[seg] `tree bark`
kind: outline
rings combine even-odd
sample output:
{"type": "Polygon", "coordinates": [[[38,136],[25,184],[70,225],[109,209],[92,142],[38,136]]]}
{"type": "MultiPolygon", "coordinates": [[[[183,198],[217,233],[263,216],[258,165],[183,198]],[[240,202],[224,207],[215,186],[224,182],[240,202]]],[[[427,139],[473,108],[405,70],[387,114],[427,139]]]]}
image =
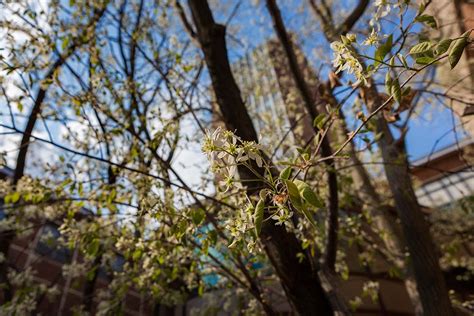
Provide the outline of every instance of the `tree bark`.
{"type": "MultiPolygon", "coordinates": [[[[207,1],[201,0],[188,0],[196,30],[196,34],[205,58],[219,107],[227,129],[234,131],[238,136],[247,141],[258,141],[257,135],[230,68],[225,39],[225,26],[215,23],[207,1]]],[[[270,221],[264,221],[260,238],[266,252],[279,278],[291,306],[299,315],[333,315],[333,309],[322,287],[320,278],[313,273],[310,261],[306,257],[301,263],[297,257],[297,253],[304,253],[299,241],[293,233],[287,232],[284,227],[275,225],[270,221]]],[[[255,193],[263,184],[255,180],[252,187],[248,188],[249,195],[255,193]]],[[[241,168],[238,172],[242,179],[249,180],[253,178],[251,174],[241,168]]],[[[263,168],[256,168],[260,175],[264,176],[263,168]]]]}
{"type": "MultiPolygon", "coordinates": [[[[349,145],[349,155],[354,165],[353,177],[360,187],[359,194],[363,201],[367,201],[366,205],[377,229],[385,232],[383,240],[387,250],[394,255],[390,260],[396,267],[405,272],[405,286],[407,291],[414,306],[416,314],[419,315],[423,313],[423,309],[421,305],[420,296],[417,290],[413,269],[407,266],[402,257],[406,243],[397,231],[394,223],[371,182],[370,177],[358,158],[352,141],[349,145]]],[[[367,8],[369,1],[365,0],[359,0],[358,4],[351,13],[340,26],[336,27],[332,18],[325,16],[322,11],[316,4],[314,0],[309,0],[310,6],[314,14],[321,21],[325,36],[329,42],[337,41],[340,35],[346,35],[352,28],[364,13],[367,8]]],[[[348,131],[345,124],[345,120],[343,112],[339,111],[344,130],[343,134],[347,135],[348,131]]],[[[331,89],[327,88],[328,93],[330,93],[330,104],[337,104],[337,101],[332,94],[331,89]]],[[[374,95],[378,96],[377,90],[374,95]]]]}
{"type": "MultiPolygon", "coordinates": [[[[382,232],[381,237],[384,244],[391,256],[386,259],[399,270],[404,272],[405,277],[404,281],[406,289],[415,310],[416,315],[422,315],[422,308],[419,295],[416,286],[416,282],[413,275],[413,271],[406,264],[403,257],[405,252],[406,242],[402,237],[398,225],[395,220],[397,216],[392,216],[372,184],[369,174],[362,164],[358,157],[352,142],[348,146],[348,153],[351,160],[354,165],[352,175],[359,197],[361,198],[371,218],[376,229],[380,232],[382,232]]],[[[345,119],[341,110],[339,115],[343,121],[343,135],[348,135],[349,132],[345,124],[345,119]]]]}
{"type": "MultiPolygon", "coordinates": [[[[403,140],[396,141],[393,136],[388,124],[382,116],[378,115],[375,119],[377,132],[383,133],[379,143],[384,163],[384,167],[389,186],[393,195],[397,212],[399,216],[410,255],[410,264],[412,265],[423,310],[424,315],[453,315],[453,311],[445,281],[439,263],[439,259],[429,231],[429,227],[418,203],[411,181],[406,153],[403,140]]],[[[372,81],[371,85],[363,88],[369,110],[373,111],[378,106],[383,103],[372,81]]]]}

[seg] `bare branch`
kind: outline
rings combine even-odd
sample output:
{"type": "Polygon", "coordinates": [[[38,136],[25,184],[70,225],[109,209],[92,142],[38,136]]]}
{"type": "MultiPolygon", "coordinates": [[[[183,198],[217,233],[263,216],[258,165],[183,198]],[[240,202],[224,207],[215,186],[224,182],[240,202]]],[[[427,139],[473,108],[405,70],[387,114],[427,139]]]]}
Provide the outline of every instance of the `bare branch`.
{"type": "Polygon", "coordinates": [[[184,9],[180,3],[179,0],[174,0],[174,5],[179,15],[185,29],[189,35],[192,40],[197,44],[200,44],[197,40],[197,35],[187,17],[184,9]]]}
{"type": "Polygon", "coordinates": [[[358,4],[351,13],[344,21],[342,24],[337,27],[336,28],[335,32],[335,36],[344,35],[351,31],[353,27],[361,17],[364,13],[367,8],[367,7],[370,2],[369,0],[360,0],[358,4]]]}

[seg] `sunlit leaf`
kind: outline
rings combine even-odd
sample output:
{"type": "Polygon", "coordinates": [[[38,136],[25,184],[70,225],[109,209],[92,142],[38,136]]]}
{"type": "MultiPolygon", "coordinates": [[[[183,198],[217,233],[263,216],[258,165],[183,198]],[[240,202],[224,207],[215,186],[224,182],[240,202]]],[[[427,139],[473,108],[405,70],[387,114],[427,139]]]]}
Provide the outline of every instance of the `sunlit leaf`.
{"type": "Polygon", "coordinates": [[[449,48],[452,42],[452,40],[450,39],[445,39],[443,40],[442,40],[435,46],[434,51],[437,56],[441,55],[448,51],[449,48]]]}
{"type": "Polygon", "coordinates": [[[433,16],[424,14],[425,15],[421,15],[415,18],[416,21],[423,23],[427,25],[432,28],[436,29],[437,27],[437,23],[434,17],[433,16]]]}
{"type": "Polygon", "coordinates": [[[375,59],[374,66],[375,66],[379,65],[381,61],[383,61],[385,57],[390,51],[393,45],[393,37],[394,36],[390,35],[385,42],[378,47],[375,53],[374,58],[375,59]]]}
{"type": "Polygon", "coordinates": [[[264,199],[260,199],[257,204],[255,208],[254,218],[255,232],[257,236],[259,236],[261,231],[262,223],[264,214],[264,210],[265,204],[264,199]]]}
{"type": "Polygon", "coordinates": [[[287,167],[280,172],[279,178],[283,180],[288,180],[290,176],[292,171],[292,167],[289,166],[287,167]]]}
{"type": "Polygon", "coordinates": [[[300,194],[298,187],[292,181],[288,180],[286,181],[285,181],[287,188],[291,204],[294,207],[298,210],[301,210],[303,206],[302,200],[300,194]]]}
{"type": "Polygon", "coordinates": [[[460,59],[464,50],[468,43],[468,39],[471,32],[472,31],[468,31],[463,34],[460,38],[455,40],[450,46],[448,59],[452,69],[456,66],[460,59]]]}
{"type": "Polygon", "coordinates": [[[425,53],[430,51],[433,45],[432,44],[432,43],[425,41],[427,42],[422,42],[418,44],[417,44],[410,49],[409,53],[413,55],[414,54],[420,54],[425,53]]]}

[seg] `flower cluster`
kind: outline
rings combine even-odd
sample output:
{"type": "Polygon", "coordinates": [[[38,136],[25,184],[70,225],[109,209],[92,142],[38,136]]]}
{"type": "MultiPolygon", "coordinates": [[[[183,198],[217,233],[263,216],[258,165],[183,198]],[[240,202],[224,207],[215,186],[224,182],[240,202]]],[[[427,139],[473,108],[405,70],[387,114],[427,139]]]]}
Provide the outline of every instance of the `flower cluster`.
{"type": "MultiPolygon", "coordinates": [[[[233,217],[229,218],[225,223],[225,227],[232,237],[232,243],[228,246],[231,248],[241,241],[245,241],[246,236],[247,232],[251,231],[254,227],[252,219],[254,208],[250,203],[249,206],[245,208],[240,208],[233,217]]],[[[249,251],[253,250],[255,246],[253,242],[248,242],[247,245],[249,251]]]]}
{"type": "Polygon", "coordinates": [[[341,37],[341,41],[336,41],[331,44],[331,48],[334,53],[333,65],[336,69],[336,73],[346,71],[350,74],[354,74],[359,82],[366,82],[366,75],[362,64],[359,59],[359,57],[352,45],[356,42],[356,36],[353,34],[349,34],[345,36],[343,34],[341,37]]]}
{"type": "Polygon", "coordinates": [[[376,0],[374,4],[376,8],[376,10],[370,21],[370,25],[377,28],[381,28],[379,23],[380,19],[381,19],[386,16],[391,12],[393,6],[389,1],[385,0],[376,0]]]}
{"type": "Polygon", "coordinates": [[[289,225],[291,224],[291,219],[293,215],[293,212],[283,205],[279,207],[277,212],[275,212],[273,216],[271,218],[276,221],[275,225],[280,225],[284,224],[289,225]]]}
{"type": "Polygon", "coordinates": [[[363,298],[369,297],[374,303],[378,299],[379,291],[379,283],[374,281],[368,281],[363,284],[362,294],[360,295],[363,297],[357,296],[355,297],[349,301],[349,304],[353,310],[355,310],[360,307],[363,303],[362,297],[363,298]]]}
{"type": "Polygon", "coordinates": [[[379,293],[379,283],[375,281],[368,281],[364,283],[363,288],[362,296],[366,297],[370,297],[373,302],[374,302],[377,300],[379,293]]]}
{"type": "Polygon", "coordinates": [[[244,165],[250,168],[249,160],[253,160],[259,168],[265,164],[262,155],[262,148],[258,143],[247,141],[243,141],[231,131],[224,131],[219,127],[212,133],[207,132],[202,148],[203,152],[207,154],[212,169],[221,180],[219,184],[225,187],[225,191],[236,188],[241,190],[242,184],[236,180],[238,165],[244,165]]]}
{"type": "Polygon", "coordinates": [[[88,270],[88,266],[85,263],[73,262],[69,264],[64,264],[62,268],[62,272],[64,277],[69,277],[73,279],[78,278],[82,276],[87,274],[88,270]]]}
{"type": "Polygon", "coordinates": [[[11,301],[0,306],[0,315],[28,315],[34,312],[37,306],[38,298],[44,295],[50,298],[56,297],[59,293],[58,285],[48,286],[45,284],[38,284],[35,279],[35,271],[30,267],[28,267],[22,271],[10,270],[7,276],[11,285],[17,288],[21,288],[23,291],[16,291],[11,301]]]}
{"type": "Polygon", "coordinates": [[[377,46],[379,42],[379,35],[377,31],[373,28],[369,36],[364,40],[363,45],[370,46],[377,46]]]}

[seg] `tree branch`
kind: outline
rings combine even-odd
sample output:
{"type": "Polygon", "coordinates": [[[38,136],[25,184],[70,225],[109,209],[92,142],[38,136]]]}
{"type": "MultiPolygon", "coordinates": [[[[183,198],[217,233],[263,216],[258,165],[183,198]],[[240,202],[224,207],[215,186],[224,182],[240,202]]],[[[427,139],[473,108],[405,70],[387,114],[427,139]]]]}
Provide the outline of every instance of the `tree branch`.
{"type": "Polygon", "coordinates": [[[351,31],[353,27],[364,13],[367,7],[370,2],[369,0],[360,0],[358,4],[354,9],[350,15],[346,18],[342,24],[337,27],[336,28],[335,32],[335,36],[345,35],[350,31],[351,31]]]}
{"type": "MultiPolygon", "coordinates": [[[[305,107],[310,116],[312,123],[319,114],[315,106],[316,102],[313,98],[302,72],[298,64],[297,58],[289,36],[283,22],[280,11],[275,0],[266,0],[267,7],[272,19],[275,31],[285,52],[288,61],[291,74],[300,93],[305,107]]],[[[338,217],[338,200],[337,177],[334,168],[334,161],[326,164],[327,168],[329,195],[328,204],[327,233],[325,257],[325,263],[330,270],[334,271],[337,249],[338,217]]],[[[323,157],[328,157],[332,156],[332,149],[327,138],[323,137],[321,141],[321,152],[323,157]]],[[[316,134],[320,131],[314,126],[311,126],[316,134]]]]}

